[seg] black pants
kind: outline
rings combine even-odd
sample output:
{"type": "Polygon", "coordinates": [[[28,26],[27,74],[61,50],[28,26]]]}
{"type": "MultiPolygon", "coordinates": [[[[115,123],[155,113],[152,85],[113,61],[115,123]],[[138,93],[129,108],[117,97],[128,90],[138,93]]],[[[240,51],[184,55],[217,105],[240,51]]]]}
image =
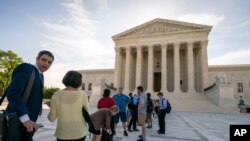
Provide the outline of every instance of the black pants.
{"type": "Polygon", "coordinates": [[[110,124],[112,133],[111,137],[113,137],[115,133],[115,116],[111,116],[111,119],[110,124]]]}
{"type": "Polygon", "coordinates": [[[128,129],[131,129],[132,124],[133,125],[133,129],[137,129],[138,114],[137,106],[135,109],[135,106],[133,110],[132,108],[131,114],[131,118],[129,122],[128,129]]]}
{"type": "Polygon", "coordinates": [[[166,111],[161,109],[159,112],[158,117],[159,128],[159,132],[161,132],[165,133],[165,123],[166,111]]]}
{"type": "Polygon", "coordinates": [[[14,115],[10,117],[9,116],[7,123],[8,128],[7,133],[7,137],[6,141],[30,141],[34,140],[32,138],[34,134],[35,131],[29,132],[27,132],[27,130],[20,121],[18,116],[14,115]]]}
{"type": "Polygon", "coordinates": [[[82,137],[84,138],[74,139],[67,140],[57,139],[57,141],[85,141],[86,136],[82,137]]]}

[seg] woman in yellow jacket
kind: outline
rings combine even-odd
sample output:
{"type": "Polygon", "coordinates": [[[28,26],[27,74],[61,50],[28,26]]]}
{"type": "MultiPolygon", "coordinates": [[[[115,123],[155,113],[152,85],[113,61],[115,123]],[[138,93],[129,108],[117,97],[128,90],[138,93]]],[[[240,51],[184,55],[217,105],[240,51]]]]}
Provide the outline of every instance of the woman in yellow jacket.
{"type": "Polygon", "coordinates": [[[82,115],[82,107],[84,107],[88,112],[89,110],[88,102],[87,98],[87,94],[83,91],[77,89],[82,85],[82,76],[79,72],[75,71],[71,71],[67,72],[62,81],[62,83],[67,87],[54,93],[51,100],[50,105],[50,111],[48,115],[48,119],[51,123],[57,119],[57,124],[55,133],[55,137],[56,137],[58,141],[72,140],[73,141],[85,141],[86,136],[88,132],[88,129],[87,124],[84,119],[82,115]]]}

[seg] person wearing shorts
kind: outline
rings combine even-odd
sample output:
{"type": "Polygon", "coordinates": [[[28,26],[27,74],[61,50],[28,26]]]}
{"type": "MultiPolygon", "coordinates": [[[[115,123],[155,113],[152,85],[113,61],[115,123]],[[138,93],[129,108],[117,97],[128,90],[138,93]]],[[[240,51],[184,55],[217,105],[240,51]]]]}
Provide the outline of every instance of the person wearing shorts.
{"type": "Polygon", "coordinates": [[[138,141],[145,141],[146,139],[146,126],[145,126],[147,111],[147,97],[145,93],[143,92],[143,88],[142,86],[138,86],[137,89],[138,96],[139,98],[138,113],[138,122],[141,126],[141,128],[142,134],[140,135],[139,136],[137,140],[138,141]]]}
{"type": "Polygon", "coordinates": [[[127,114],[127,104],[130,103],[130,98],[126,95],[122,93],[123,91],[122,87],[121,89],[120,87],[118,90],[118,93],[113,96],[113,98],[115,101],[115,102],[119,108],[120,111],[119,112],[115,117],[115,127],[116,129],[118,122],[119,124],[119,119],[121,119],[123,128],[124,130],[123,134],[124,136],[128,136],[128,134],[126,130],[127,114]]]}

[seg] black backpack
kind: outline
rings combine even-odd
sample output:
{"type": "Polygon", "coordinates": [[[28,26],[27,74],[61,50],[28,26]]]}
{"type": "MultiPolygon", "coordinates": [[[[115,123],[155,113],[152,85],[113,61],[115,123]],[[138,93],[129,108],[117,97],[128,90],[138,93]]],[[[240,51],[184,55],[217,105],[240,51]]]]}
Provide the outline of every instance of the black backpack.
{"type": "Polygon", "coordinates": [[[153,105],[152,100],[148,98],[147,102],[148,100],[147,105],[147,113],[151,113],[153,110],[153,105]]]}
{"type": "Polygon", "coordinates": [[[167,106],[164,110],[167,111],[165,112],[169,114],[170,113],[172,108],[170,103],[169,100],[167,100],[164,98],[162,101],[162,106],[163,104],[163,100],[166,100],[167,101],[167,106]]]}

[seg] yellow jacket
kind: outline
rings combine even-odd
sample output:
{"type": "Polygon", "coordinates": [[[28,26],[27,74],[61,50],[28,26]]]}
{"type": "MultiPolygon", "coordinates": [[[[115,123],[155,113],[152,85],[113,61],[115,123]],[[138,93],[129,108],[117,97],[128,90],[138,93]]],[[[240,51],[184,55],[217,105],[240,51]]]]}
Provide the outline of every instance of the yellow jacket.
{"type": "Polygon", "coordinates": [[[50,111],[48,115],[48,119],[51,123],[57,119],[57,125],[55,133],[55,137],[59,139],[78,139],[83,137],[87,135],[88,131],[87,123],[85,121],[82,115],[82,107],[84,107],[88,112],[89,110],[89,106],[87,98],[87,94],[83,91],[78,90],[76,91],[58,90],[60,91],[55,92],[53,96],[52,95],[50,111]]]}

